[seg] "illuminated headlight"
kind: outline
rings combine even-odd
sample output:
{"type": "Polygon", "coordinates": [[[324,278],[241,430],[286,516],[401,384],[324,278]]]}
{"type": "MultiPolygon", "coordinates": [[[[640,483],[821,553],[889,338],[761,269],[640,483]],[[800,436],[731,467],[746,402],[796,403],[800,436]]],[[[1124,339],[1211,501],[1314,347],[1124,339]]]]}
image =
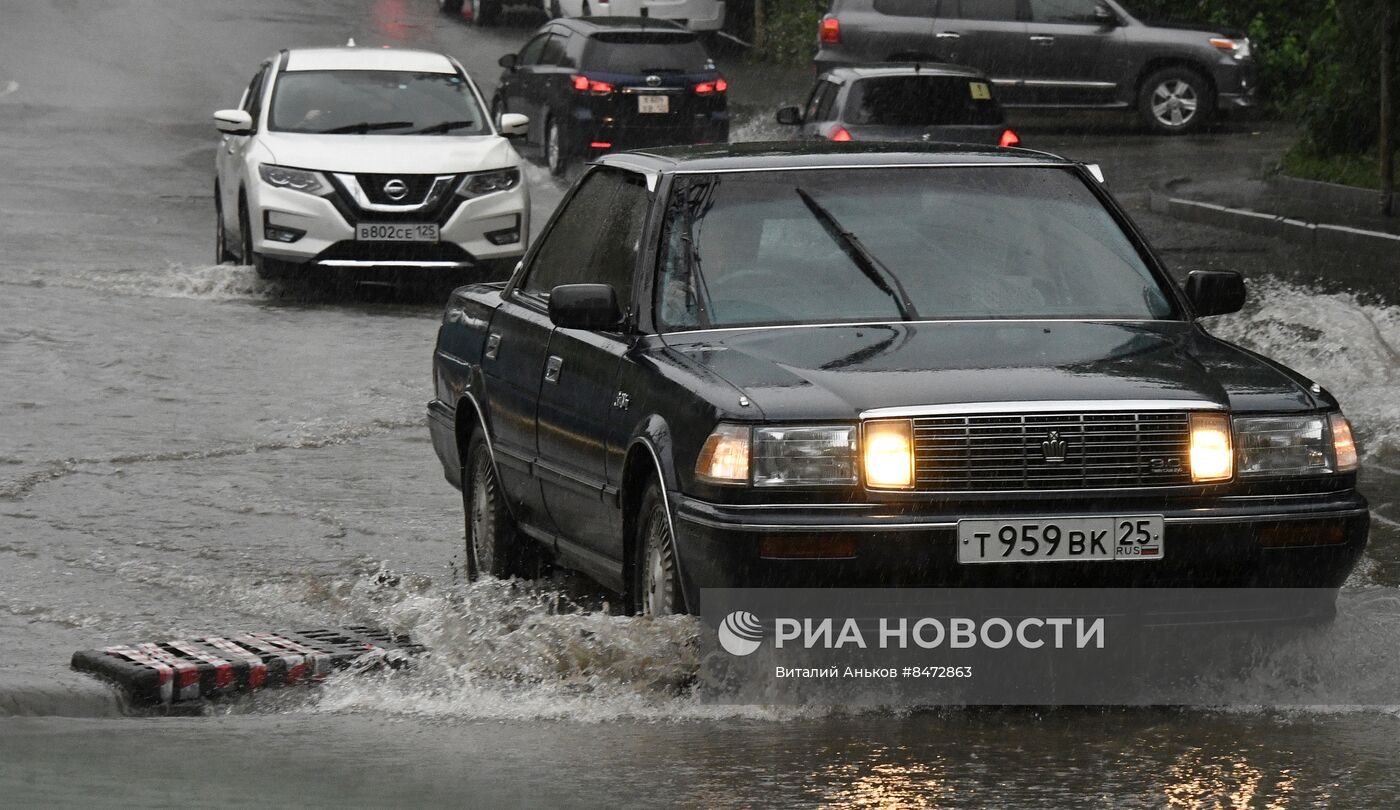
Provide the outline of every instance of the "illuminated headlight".
{"type": "Polygon", "coordinates": [[[518,168],[507,168],[509,169],[496,170],[468,175],[459,186],[457,193],[465,197],[475,197],[511,189],[520,183],[520,172],[518,168]]]}
{"type": "Polygon", "coordinates": [[[754,428],[752,436],[752,478],[754,486],[851,485],[857,482],[855,443],[856,433],[854,426],[787,426],[754,428]]]}
{"type": "Polygon", "coordinates": [[[323,192],[327,187],[317,172],[266,164],[259,164],[259,173],[264,182],[274,187],[290,189],[314,195],[323,192]]]}
{"type": "Polygon", "coordinates": [[[1319,415],[1250,417],[1238,417],[1233,421],[1239,448],[1239,471],[1241,476],[1303,475],[1350,471],[1357,468],[1357,456],[1349,425],[1341,413],[1328,416],[1319,415]]]}
{"type": "Polygon", "coordinates": [[[1251,57],[1251,41],[1246,37],[1241,39],[1223,38],[1210,38],[1210,44],[1220,50],[1228,53],[1236,60],[1242,61],[1251,57]]]}
{"type": "Polygon", "coordinates": [[[697,459],[695,473],[701,480],[721,484],[747,484],[749,480],[750,458],[750,428],[743,426],[721,423],[707,438],[697,459]]]}
{"type": "Polygon", "coordinates": [[[866,485],[871,488],[884,489],[911,489],[914,484],[912,422],[908,420],[872,420],[864,424],[862,451],[866,485]]]}
{"type": "Polygon", "coordinates": [[[1229,480],[1233,473],[1233,455],[1230,418],[1226,414],[1214,413],[1193,413],[1190,418],[1190,464],[1192,480],[1196,482],[1212,482],[1229,480]]]}

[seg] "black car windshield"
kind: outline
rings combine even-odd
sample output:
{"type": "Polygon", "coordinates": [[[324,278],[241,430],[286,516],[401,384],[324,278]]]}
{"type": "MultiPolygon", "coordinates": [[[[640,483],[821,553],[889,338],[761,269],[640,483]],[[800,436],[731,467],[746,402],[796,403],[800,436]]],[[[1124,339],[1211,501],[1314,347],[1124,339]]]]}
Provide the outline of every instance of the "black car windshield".
{"type": "Polygon", "coordinates": [[[457,74],[377,70],[356,71],[334,70],[330,71],[289,71],[281,74],[274,92],[269,127],[275,131],[329,134],[397,134],[483,135],[490,132],[484,115],[466,82],[457,74]]]}
{"type": "Polygon", "coordinates": [[[860,79],[851,87],[843,116],[846,122],[858,125],[904,127],[958,126],[997,126],[1003,122],[1003,114],[992,97],[990,84],[984,80],[945,76],[891,76],[860,79]]]}
{"type": "Polygon", "coordinates": [[[1173,301],[1123,229],[1075,172],[1063,168],[1007,166],[803,170],[681,176],[667,208],[656,307],[663,330],[762,325],[926,319],[1053,318],[1127,320],[1175,318],[1173,301]]]}
{"type": "Polygon", "coordinates": [[[640,32],[602,32],[590,37],[583,55],[582,69],[599,72],[635,74],[642,73],[691,73],[711,70],[715,67],[694,34],[684,33],[640,32]]]}

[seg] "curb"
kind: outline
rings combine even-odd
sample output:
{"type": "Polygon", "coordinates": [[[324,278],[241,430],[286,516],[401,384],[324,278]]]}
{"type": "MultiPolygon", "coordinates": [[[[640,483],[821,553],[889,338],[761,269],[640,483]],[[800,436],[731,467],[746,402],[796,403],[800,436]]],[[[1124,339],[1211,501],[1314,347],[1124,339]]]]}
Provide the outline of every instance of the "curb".
{"type": "Polygon", "coordinates": [[[1359,252],[1400,265],[1400,235],[1330,224],[1306,222],[1281,216],[1171,196],[1153,189],[1149,194],[1149,208],[1153,212],[1185,221],[1228,228],[1248,233],[1277,238],[1306,247],[1336,252],[1359,252]]]}
{"type": "MultiPolygon", "coordinates": [[[[1332,183],[1293,177],[1281,174],[1273,174],[1265,178],[1265,183],[1273,187],[1281,193],[1304,198],[1330,206],[1356,212],[1371,212],[1375,210],[1382,195],[1379,190],[1364,189],[1332,183]]],[[[1400,192],[1392,195],[1392,205],[1400,205],[1400,192]]]]}

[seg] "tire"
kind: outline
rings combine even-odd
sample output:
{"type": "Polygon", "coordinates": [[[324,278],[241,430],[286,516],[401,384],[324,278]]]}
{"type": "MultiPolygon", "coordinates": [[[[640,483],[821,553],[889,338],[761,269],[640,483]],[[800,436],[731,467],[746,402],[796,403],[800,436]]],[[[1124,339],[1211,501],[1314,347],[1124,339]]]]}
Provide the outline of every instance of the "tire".
{"type": "Polygon", "coordinates": [[[508,510],[487,444],[481,432],[477,430],[469,443],[466,461],[463,467],[462,486],[465,527],[465,557],[468,580],[474,581],[484,574],[499,578],[514,576],[533,577],[538,571],[537,556],[526,538],[519,534],[508,510]]]}
{"type": "Polygon", "coordinates": [[[215,223],[216,227],[215,244],[216,264],[225,264],[232,263],[237,259],[227,245],[227,237],[221,202],[221,193],[217,182],[214,190],[215,200],[215,223]]]}
{"type": "Polygon", "coordinates": [[[549,0],[547,7],[547,12],[551,18],[559,18],[563,16],[562,8],[560,4],[559,0],[549,0]]]}
{"type": "Polygon", "coordinates": [[[567,171],[570,159],[565,138],[557,118],[552,116],[546,121],[544,150],[546,164],[551,174],[556,177],[562,177],[567,171]]]}
{"type": "Polygon", "coordinates": [[[501,0],[471,0],[471,19],[473,24],[477,26],[486,27],[495,25],[499,18],[501,10],[501,0]]]}
{"type": "Polygon", "coordinates": [[[503,102],[498,96],[491,101],[490,110],[493,125],[499,128],[501,115],[505,113],[505,107],[503,102]]]}
{"type": "Polygon", "coordinates": [[[591,8],[587,0],[584,0],[581,9],[581,17],[588,17],[592,16],[591,8]]]}
{"type": "Polygon", "coordinates": [[[253,249],[253,233],[246,200],[240,202],[240,252],[239,261],[252,267],[259,278],[266,280],[280,279],[286,276],[289,264],[279,260],[267,258],[253,249]]]}
{"type": "Polygon", "coordinates": [[[687,612],[678,572],[674,540],[659,485],[654,479],[646,486],[636,518],[632,560],[631,607],[636,615],[661,616],[687,612]]]}
{"type": "Polygon", "coordinates": [[[464,0],[439,0],[439,7],[444,14],[456,16],[460,16],[462,12],[464,4],[464,0]]]}
{"type": "Polygon", "coordinates": [[[1185,67],[1169,67],[1150,74],[1139,89],[1139,111],[1149,128],[1156,133],[1173,135],[1194,132],[1205,126],[1213,117],[1215,104],[1215,92],[1209,81],[1198,71],[1185,67]]]}

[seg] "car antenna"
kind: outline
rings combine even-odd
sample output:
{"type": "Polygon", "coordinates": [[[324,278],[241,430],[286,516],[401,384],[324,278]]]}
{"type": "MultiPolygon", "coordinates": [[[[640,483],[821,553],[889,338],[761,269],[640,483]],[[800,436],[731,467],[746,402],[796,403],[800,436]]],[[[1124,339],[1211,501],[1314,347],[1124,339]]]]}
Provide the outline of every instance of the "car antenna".
{"type": "Polygon", "coordinates": [[[356,43],[353,36],[346,41],[346,47],[356,47],[356,43]]]}

